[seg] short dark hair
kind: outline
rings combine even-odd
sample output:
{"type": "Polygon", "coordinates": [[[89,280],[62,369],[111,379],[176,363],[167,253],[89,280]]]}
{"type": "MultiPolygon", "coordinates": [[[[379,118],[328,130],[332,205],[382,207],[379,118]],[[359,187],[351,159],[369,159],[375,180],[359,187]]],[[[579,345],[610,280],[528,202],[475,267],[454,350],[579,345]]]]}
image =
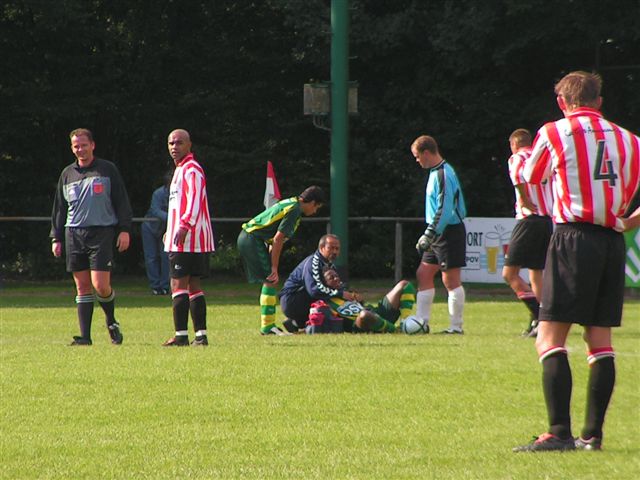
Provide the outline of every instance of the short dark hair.
{"type": "Polygon", "coordinates": [[[532,145],[532,136],[528,129],[520,128],[513,131],[509,137],[509,142],[515,141],[516,145],[518,148],[532,145]]]}
{"type": "Polygon", "coordinates": [[[302,201],[306,203],[314,202],[318,204],[325,204],[325,196],[324,192],[320,187],[316,186],[310,186],[303,191],[299,196],[302,201]]]}
{"type": "Polygon", "coordinates": [[[72,137],[77,136],[85,136],[87,137],[89,141],[93,142],[93,136],[92,132],[88,129],[84,128],[79,128],[72,130],[69,135],[70,140],[72,137]]]}
{"type": "Polygon", "coordinates": [[[338,236],[334,234],[328,233],[329,234],[324,234],[320,239],[319,241],[318,248],[320,248],[324,247],[327,242],[328,239],[331,238],[336,240],[339,241],[339,237],[338,236]]]}

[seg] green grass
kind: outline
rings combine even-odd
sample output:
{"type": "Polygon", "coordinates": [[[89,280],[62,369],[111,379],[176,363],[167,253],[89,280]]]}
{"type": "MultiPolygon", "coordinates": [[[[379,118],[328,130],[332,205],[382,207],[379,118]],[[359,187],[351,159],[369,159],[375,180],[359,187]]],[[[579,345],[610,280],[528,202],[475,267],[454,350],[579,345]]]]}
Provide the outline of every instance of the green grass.
{"type": "MultiPolygon", "coordinates": [[[[210,348],[163,349],[159,345],[173,333],[169,298],[148,296],[143,281],[117,281],[117,314],[126,337],[123,347],[110,346],[99,306],[94,317],[93,348],[66,348],[77,329],[71,282],[6,286],[0,294],[1,427],[0,478],[94,478],[393,479],[501,479],[582,478],[634,479],[640,477],[640,381],[640,301],[626,301],[623,326],[614,333],[618,378],[606,425],[605,451],[556,454],[513,454],[511,448],[546,430],[546,414],[540,386],[540,369],[531,340],[518,338],[526,316],[524,307],[502,291],[468,296],[464,337],[387,335],[261,337],[258,333],[257,287],[237,283],[210,281],[207,285],[210,348]]],[[[574,330],[568,343],[574,380],[573,409],[574,434],[578,434],[583,421],[587,368],[579,329],[574,330]]],[[[447,327],[445,298],[439,290],[431,324],[435,329],[447,327]]],[[[362,282],[367,289],[378,292],[381,283],[362,282]]]]}

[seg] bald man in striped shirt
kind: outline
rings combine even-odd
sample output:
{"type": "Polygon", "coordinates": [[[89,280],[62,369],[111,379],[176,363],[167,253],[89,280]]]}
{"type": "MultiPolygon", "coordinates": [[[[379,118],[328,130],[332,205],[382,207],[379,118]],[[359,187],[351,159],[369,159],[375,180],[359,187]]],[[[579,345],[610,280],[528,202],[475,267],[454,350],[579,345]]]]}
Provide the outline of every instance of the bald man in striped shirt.
{"type": "Polygon", "coordinates": [[[195,336],[192,346],[208,346],[206,315],[206,303],[200,280],[208,274],[209,253],[215,250],[208,204],[205,175],[201,166],[196,160],[191,150],[192,145],[189,133],[181,128],[171,132],[168,137],[168,149],[176,167],[170,186],[167,225],[164,241],[164,248],[169,254],[173,312],[175,335],[162,345],[168,347],[189,345],[188,332],[188,317],[191,312],[195,336]]]}

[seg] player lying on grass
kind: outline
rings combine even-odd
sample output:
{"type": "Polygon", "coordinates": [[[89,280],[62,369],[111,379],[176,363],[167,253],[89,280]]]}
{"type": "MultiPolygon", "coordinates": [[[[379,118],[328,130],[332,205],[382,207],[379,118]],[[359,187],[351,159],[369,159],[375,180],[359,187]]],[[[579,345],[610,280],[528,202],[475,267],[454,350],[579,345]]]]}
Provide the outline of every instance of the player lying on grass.
{"type": "MultiPolygon", "coordinates": [[[[411,314],[415,300],[415,288],[409,281],[403,280],[395,285],[375,306],[365,302],[361,299],[357,300],[347,300],[341,297],[332,297],[326,302],[329,306],[333,316],[343,319],[343,331],[348,332],[358,333],[365,332],[374,332],[379,333],[396,331],[396,323],[399,318],[404,318],[411,314]]],[[[328,287],[338,289],[343,284],[336,270],[328,269],[324,273],[324,280],[328,287]]]]}

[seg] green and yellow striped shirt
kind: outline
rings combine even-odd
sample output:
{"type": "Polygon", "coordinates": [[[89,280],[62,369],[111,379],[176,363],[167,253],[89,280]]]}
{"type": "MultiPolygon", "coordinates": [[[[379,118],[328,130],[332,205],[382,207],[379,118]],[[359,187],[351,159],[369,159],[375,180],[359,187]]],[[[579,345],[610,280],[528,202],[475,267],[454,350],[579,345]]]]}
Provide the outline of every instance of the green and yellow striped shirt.
{"type": "Polygon", "coordinates": [[[288,238],[292,237],[297,229],[301,220],[302,212],[297,197],[293,197],[283,200],[262,212],[248,222],[242,225],[242,229],[265,242],[270,244],[276,233],[280,231],[288,238]]]}

